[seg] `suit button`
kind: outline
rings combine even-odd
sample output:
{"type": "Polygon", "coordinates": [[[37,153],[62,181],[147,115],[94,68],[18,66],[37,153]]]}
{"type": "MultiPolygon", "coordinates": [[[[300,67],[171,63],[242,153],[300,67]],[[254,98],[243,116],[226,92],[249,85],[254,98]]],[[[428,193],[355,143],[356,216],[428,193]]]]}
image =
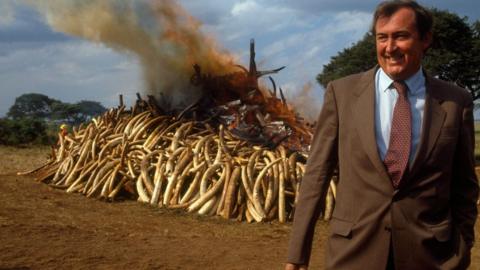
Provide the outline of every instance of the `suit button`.
{"type": "Polygon", "coordinates": [[[390,232],[391,232],[391,227],[387,225],[383,228],[387,231],[390,232]]]}

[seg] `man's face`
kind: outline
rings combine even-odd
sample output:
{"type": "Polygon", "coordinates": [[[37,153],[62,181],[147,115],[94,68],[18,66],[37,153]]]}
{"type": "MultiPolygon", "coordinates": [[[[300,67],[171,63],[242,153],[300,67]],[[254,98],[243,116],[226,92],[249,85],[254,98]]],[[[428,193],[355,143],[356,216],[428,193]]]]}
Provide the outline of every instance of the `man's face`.
{"type": "Polygon", "coordinates": [[[408,8],[401,8],[390,17],[380,17],[375,24],[376,36],[376,43],[377,59],[379,64],[386,74],[394,80],[405,80],[417,72],[420,67],[422,58],[425,50],[430,45],[431,39],[430,34],[421,39],[416,27],[415,12],[408,8]]]}

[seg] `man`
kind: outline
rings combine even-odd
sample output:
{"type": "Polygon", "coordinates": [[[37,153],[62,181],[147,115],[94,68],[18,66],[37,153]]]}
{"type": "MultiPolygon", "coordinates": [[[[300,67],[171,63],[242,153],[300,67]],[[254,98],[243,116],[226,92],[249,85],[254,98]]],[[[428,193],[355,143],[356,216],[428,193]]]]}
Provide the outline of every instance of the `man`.
{"type": "Polygon", "coordinates": [[[474,225],[477,214],[478,185],[474,170],[474,142],[472,98],[466,90],[432,77],[422,71],[421,61],[432,40],[432,15],[414,1],[397,0],[380,3],[375,13],[372,28],[376,41],[378,66],[371,70],[334,81],[328,85],[315,133],[295,215],[289,247],[287,269],[308,269],[315,224],[320,212],[319,206],[325,197],[333,170],[338,166],[337,200],[331,221],[326,256],[326,268],[338,270],[413,269],[466,269],[470,262],[470,253],[474,240],[474,225]]]}
{"type": "Polygon", "coordinates": [[[66,124],[62,124],[60,127],[60,134],[63,138],[64,137],[68,134],[68,126],[66,124]]]}

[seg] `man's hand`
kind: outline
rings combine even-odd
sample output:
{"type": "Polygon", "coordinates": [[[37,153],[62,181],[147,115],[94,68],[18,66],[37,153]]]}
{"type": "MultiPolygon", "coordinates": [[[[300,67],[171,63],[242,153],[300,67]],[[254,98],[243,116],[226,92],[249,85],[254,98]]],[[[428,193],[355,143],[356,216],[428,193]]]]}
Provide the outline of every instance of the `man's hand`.
{"type": "Polygon", "coordinates": [[[290,263],[287,263],[285,267],[285,270],[308,270],[308,266],[304,265],[298,265],[290,263]]]}

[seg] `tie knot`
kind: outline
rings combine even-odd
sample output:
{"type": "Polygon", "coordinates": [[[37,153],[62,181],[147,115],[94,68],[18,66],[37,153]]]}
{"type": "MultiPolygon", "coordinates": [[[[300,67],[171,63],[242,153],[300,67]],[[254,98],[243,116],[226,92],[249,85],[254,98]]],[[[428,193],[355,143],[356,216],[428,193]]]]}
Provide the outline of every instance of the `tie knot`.
{"type": "Polygon", "coordinates": [[[394,80],[393,85],[399,94],[400,95],[404,97],[407,97],[407,90],[408,88],[404,81],[395,81],[394,80]]]}

